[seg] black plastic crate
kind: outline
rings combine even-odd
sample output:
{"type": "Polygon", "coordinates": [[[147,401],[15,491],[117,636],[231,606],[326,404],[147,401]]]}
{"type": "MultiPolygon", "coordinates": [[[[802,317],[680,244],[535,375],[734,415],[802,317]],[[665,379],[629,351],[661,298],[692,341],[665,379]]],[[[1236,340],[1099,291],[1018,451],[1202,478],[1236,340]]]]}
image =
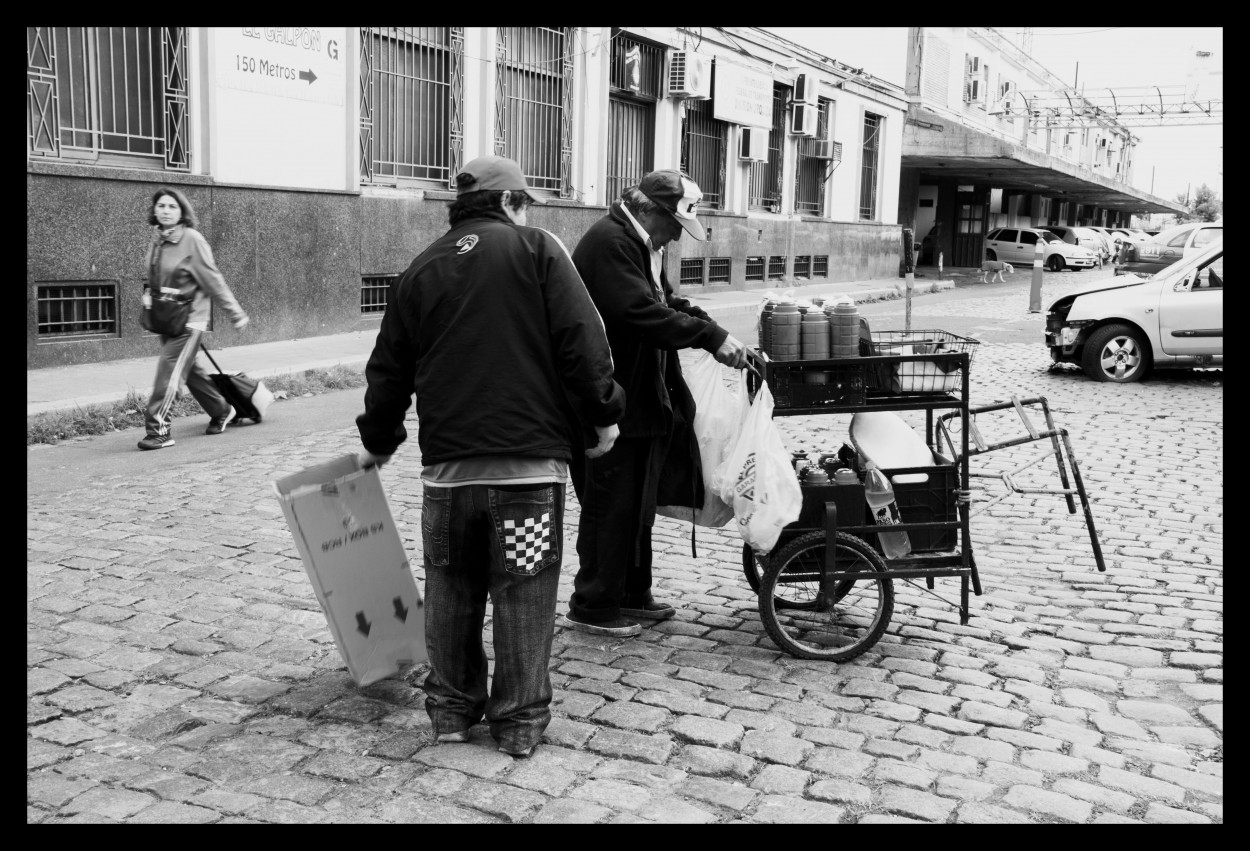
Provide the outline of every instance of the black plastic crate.
{"type": "MultiPolygon", "coordinates": [[[[956,500],[959,483],[959,469],[957,464],[925,468],[926,481],[894,481],[896,474],[891,470],[883,470],[891,479],[901,523],[953,522],[958,520],[956,500]]],[[[907,532],[913,552],[943,552],[955,549],[958,544],[957,529],[936,531],[919,530],[907,532]]],[[[920,473],[905,473],[900,476],[905,479],[919,477],[920,473]]]]}
{"type": "Polygon", "coordinates": [[[850,359],[800,361],[769,361],[766,375],[774,401],[774,410],[781,411],[826,405],[864,405],[866,394],[865,365],[850,359]],[[813,382],[822,379],[823,383],[813,382]]]}

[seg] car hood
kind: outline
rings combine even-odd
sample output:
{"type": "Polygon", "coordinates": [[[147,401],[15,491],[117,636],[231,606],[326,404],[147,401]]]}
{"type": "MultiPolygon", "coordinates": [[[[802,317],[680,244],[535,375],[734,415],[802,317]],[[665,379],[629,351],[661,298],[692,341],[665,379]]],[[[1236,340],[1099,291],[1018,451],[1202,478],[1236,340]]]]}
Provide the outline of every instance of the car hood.
{"type": "Polygon", "coordinates": [[[1070,292],[1069,295],[1078,295],[1092,292],[1116,289],[1144,284],[1149,278],[1130,273],[1124,275],[1116,276],[1099,280],[1091,281],[1070,292]]]}

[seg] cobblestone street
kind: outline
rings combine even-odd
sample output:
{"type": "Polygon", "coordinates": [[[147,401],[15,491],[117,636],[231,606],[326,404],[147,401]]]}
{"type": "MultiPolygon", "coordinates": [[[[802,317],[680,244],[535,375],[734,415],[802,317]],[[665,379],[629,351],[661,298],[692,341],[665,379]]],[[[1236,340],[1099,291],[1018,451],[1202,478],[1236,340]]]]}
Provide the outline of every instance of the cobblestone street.
{"type": "MultiPolygon", "coordinates": [[[[733,526],[697,530],[697,557],[691,555],[690,526],[661,517],[656,526],[656,597],[678,605],[677,616],[624,641],[557,629],[551,663],[555,717],[532,760],[500,755],[483,725],[468,744],[433,744],[421,688],[423,669],[358,690],[345,672],[271,486],[272,480],[360,447],[354,424],[344,420],[311,437],[225,452],[210,466],[177,463],[28,502],[28,823],[428,822],[963,823],[1222,823],[1222,371],[1159,372],[1140,384],[1098,384],[1071,367],[1049,371],[1039,315],[1025,316],[1018,296],[925,303],[926,322],[948,310],[994,323],[1032,322],[1039,343],[981,345],[972,360],[973,405],[1029,396],[1046,396],[1057,425],[1069,431],[1091,501],[1108,570],[1097,572],[1083,516],[1054,494],[1013,495],[972,518],[972,538],[984,593],[973,597],[967,626],[954,606],[937,603],[920,619],[896,622],[868,653],[845,664],[799,660],[777,650],[765,632],[741,566],[741,542],[733,526]]],[[[415,437],[381,475],[421,587],[420,487],[415,437]]],[[[845,416],[777,418],[790,449],[835,451],[847,438],[845,416]]],[[[974,459],[973,470],[1008,472],[1045,449],[1035,443],[974,459]]],[[[570,487],[560,611],[571,594],[578,505],[570,487]]],[[[990,442],[1025,433],[1011,415],[977,423],[990,442]]],[[[1059,487],[1053,462],[1024,475],[1031,487],[1059,487]]],[[[957,600],[958,580],[938,579],[936,593],[957,600]]],[[[923,412],[905,417],[923,429],[923,412]]],[[[1048,277],[1047,303],[1059,292],[1048,277]]]]}

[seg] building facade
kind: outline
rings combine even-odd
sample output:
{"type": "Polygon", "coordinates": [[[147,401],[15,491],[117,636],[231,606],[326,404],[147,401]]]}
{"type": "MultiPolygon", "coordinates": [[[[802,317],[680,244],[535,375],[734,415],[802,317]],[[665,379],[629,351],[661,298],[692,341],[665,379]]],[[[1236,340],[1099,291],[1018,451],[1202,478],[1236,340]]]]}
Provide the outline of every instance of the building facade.
{"type": "Polygon", "coordinates": [[[194,204],[218,265],[254,322],[241,334],[219,323],[216,343],[261,342],[372,329],[385,309],[388,286],[424,246],[445,231],[452,178],[464,163],[485,153],[513,157],[547,203],[530,211],[530,222],[558,234],[570,248],[616,196],[652,168],[683,168],[701,185],[708,242],[679,241],[667,257],[669,278],[682,290],[780,288],[810,280],[862,280],[896,275],[901,250],[900,169],[908,104],[903,89],[755,28],[547,27],[28,27],[28,368],[150,355],[153,345],[136,320],[151,227],[145,223],[152,195],[161,185],[180,188],[194,204]]]}

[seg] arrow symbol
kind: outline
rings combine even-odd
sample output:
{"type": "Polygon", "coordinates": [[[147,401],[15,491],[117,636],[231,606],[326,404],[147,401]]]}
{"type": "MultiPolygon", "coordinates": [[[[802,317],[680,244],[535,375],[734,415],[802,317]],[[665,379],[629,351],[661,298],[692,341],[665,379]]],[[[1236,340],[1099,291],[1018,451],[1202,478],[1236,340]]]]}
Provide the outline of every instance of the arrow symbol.
{"type": "Polygon", "coordinates": [[[317,78],[314,72],[310,69],[307,71],[303,71],[299,72],[299,79],[304,80],[308,80],[310,86],[317,78]]]}
{"type": "Polygon", "coordinates": [[[408,611],[408,609],[402,605],[402,598],[397,596],[398,597],[393,598],[394,611],[396,618],[405,623],[408,611]]]}
{"type": "Polygon", "coordinates": [[[371,628],[371,623],[366,619],[363,610],[356,613],[357,630],[367,637],[369,635],[371,628]]]}

